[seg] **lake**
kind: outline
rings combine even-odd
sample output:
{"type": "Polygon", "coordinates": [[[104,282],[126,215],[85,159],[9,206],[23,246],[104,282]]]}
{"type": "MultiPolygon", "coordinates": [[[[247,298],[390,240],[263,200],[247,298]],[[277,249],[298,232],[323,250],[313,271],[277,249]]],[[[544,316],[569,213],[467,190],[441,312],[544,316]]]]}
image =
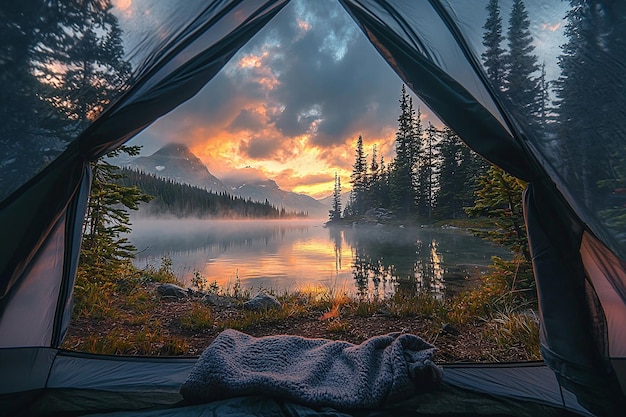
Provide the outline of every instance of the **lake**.
{"type": "Polygon", "coordinates": [[[457,291],[484,271],[494,255],[510,259],[511,253],[457,229],[448,229],[388,226],[363,226],[339,228],[325,228],[322,220],[239,220],[133,219],[133,230],[129,237],[138,250],[134,263],[139,269],[151,264],[158,266],[162,257],[171,258],[174,272],[189,286],[195,272],[225,288],[232,287],[238,278],[242,287],[254,290],[269,289],[278,291],[315,290],[321,287],[344,291],[353,294],[388,295],[398,290],[409,291],[425,290],[437,295],[457,291]]]}

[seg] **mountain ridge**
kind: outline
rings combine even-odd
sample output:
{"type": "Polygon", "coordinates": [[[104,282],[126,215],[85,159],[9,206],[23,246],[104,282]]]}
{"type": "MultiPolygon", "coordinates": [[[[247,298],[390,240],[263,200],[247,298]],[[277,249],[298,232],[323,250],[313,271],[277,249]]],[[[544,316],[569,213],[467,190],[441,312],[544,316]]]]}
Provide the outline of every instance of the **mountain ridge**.
{"type": "Polygon", "coordinates": [[[329,208],[309,195],[282,190],[274,180],[267,178],[227,178],[221,180],[212,174],[207,167],[186,145],[179,143],[169,143],[150,155],[137,157],[124,165],[129,168],[136,169],[161,177],[196,186],[214,192],[225,192],[234,196],[248,198],[254,201],[263,202],[267,201],[276,207],[298,212],[308,212],[310,217],[327,217],[329,208]]]}
{"type": "Polygon", "coordinates": [[[179,182],[197,186],[213,192],[228,192],[227,188],[218,178],[214,176],[196,155],[192,153],[186,145],[178,143],[171,143],[164,146],[149,156],[141,156],[133,159],[127,166],[133,169],[138,169],[146,173],[153,174],[159,177],[168,178],[179,182]]]}

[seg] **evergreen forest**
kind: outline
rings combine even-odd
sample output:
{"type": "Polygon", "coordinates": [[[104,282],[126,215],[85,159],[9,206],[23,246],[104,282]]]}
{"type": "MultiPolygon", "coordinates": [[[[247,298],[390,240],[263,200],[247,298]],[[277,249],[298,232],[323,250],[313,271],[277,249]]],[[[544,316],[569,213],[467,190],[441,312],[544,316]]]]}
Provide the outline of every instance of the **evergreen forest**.
{"type": "Polygon", "coordinates": [[[225,193],[214,193],[198,187],[187,184],[182,184],[169,179],[126,168],[121,168],[119,183],[125,187],[136,187],[143,193],[155,198],[141,210],[143,214],[152,215],[166,215],[178,217],[249,219],[253,218],[272,219],[305,218],[309,215],[305,212],[299,212],[287,211],[284,207],[278,208],[268,202],[258,202],[225,193]]]}
{"type": "MultiPolygon", "coordinates": [[[[483,28],[481,60],[483,74],[490,82],[489,94],[504,106],[504,115],[518,121],[517,129],[528,142],[521,144],[543,159],[541,163],[555,181],[561,182],[569,203],[580,208],[585,222],[620,252],[626,240],[626,154],[624,147],[626,86],[617,69],[607,64],[612,56],[626,56],[626,23],[600,7],[593,7],[586,0],[564,0],[563,33],[558,60],[545,64],[535,49],[541,40],[533,37],[529,13],[523,0],[511,0],[509,10],[501,10],[502,1],[488,0],[483,28]]],[[[0,85],[0,119],[4,120],[0,135],[0,198],[6,198],[53,161],[113,103],[141,74],[142,68],[134,68],[124,48],[124,37],[110,0],[87,0],[79,2],[0,2],[2,55],[0,85]]],[[[507,236],[524,254],[521,191],[525,184],[490,165],[469,150],[449,127],[426,124],[403,86],[401,93],[397,132],[394,139],[395,156],[386,162],[375,147],[366,150],[363,137],[356,138],[354,163],[349,182],[351,189],[349,204],[341,208],[341,178],[337,177],[330,221],[337,222],[362,218],[372,209],[386,209],[399,218],[424,222],[478,215],[490,217],[506,225],[507,236]]],[[[150,198],[133,186],[125,190],[115,171],[93,155],[91,197],[83,230],[84,238],[107,243],[120,258],[130,254],[131,247],[119,236],[130,226],[125,212],[150,198]]],[[[259,207],[242,209],[243,215],[288,215],[262,202],[259,207]]],[[[189,206],[170,209],[176,213],[194,213],[202,208],[189,206]]],[[[240,206],[243,202],[224,196],[216,196],[240,206]]],[[[94,253],[104,253],[96,246],[83,245],[94,253]]],[[[164,204],[157,195],[153,205],[164,204]]]]}

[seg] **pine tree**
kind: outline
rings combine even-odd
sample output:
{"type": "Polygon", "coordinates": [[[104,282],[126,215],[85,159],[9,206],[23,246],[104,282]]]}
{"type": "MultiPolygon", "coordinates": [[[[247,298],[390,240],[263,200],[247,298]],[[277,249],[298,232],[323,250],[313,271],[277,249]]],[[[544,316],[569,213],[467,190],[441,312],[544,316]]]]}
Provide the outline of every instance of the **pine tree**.
{"type": "Polygon", "coordinates": [[[426,134],[422,142],[421,156],[419,161],[417,177],[418,178],[416,202],[418,215],[423,218],[432,219],[433,207],[434,208],[436,183],[435,179],[437,174],[436,159],[436,145],[439,140],[439,132],[429,121],[429,126],[426,130],[426,134]]]}
{"type": "MultiPolygon", "coordinates": [[[[119,278],[119,270],[134,256],[135,247],[122,234],[130,232],[130,219],[127,209],[136,210],[139,203],[149,201],[152,197],[143,193],[135,186],[130,187],[119,184],[119,180],[124,176],[119,169],[102,158],[92,164],[92,179],[91,190],[83,230],[83,240],[80,257],[79,277],[92,282],[101,281],[110,281],[119,278]]],[[[132,157],[139,154],[139,146],[124,146],[106,155],[112,157],[125,153],[132,157]]]]}
{"type": "Polygon", "coordinates": [[[550,89],[551,83],[546,78],[545,62],[543,62],[541,66],[541,72],[538,81],[538,87],[539,91],[537,113],[537,121],[539,125],[544,132],[549,129],[551,108],[550,89]]]}
{"type": "Polygon", "coordinates": [[[478,187],[474,206],[467,209],[468,215],[490,218],[496,229],[487,231],[474,231],[478,235],[503,245],[507,247],[514,252],[523,255],[526,261],[530,262],[530,257],[522,207],[522,194],[526,186],[525,182],[506,173],[498,167],[492,166],[485,175],[478,180],[478,187]]]}
{"type": "Polygon", "coordinates": [[[63,69],[59,72],[53,73],[48,69],[48,75],[59,80],[56,93],[56,106],[70,123],[71,129],[64,129],[70,138],[78,134],[105,109],[108,104],[123,91],[123,88],[131,73],[131,65],[123,59],[124,55],[122,36],[116,17],[111,13],[112,7],[110,0],[86,0],[79,2],[66,4],[62,11],[63,24],[71,29],[71,39],[63,43],[64,49],[57,57],[57,65],[63,69]]]}
{"type": "Polygon", "coordinates": [[[384,160],[384,156],[381,155],[378,172],[379,183],[378,188],[378,198],[379,206],[386,209],[391,210],[392,208],[389,196],[391,192],[390,189],[389,176],[389,170],[386,165],[384,160]]]}
{"type": "Polygon", "coordinates": [[[368,209],[373,208],[380,207],[380,203],[382,199],[380,193],[381,185],[379,167],[379,163],[377,159],[377,147],[375,143],[372,148],[372,152],[371,161],[369,168],[368,183],[368,188],[367,205],[368,209]]]}
{"type": "Polygon", "coordinates": [[[416,165],[419,153],[419,148],[421,132],[421,122],[416,118],[415,111],[413,107],[412,100],[406,92],[406,88],[403,84],[402,89],[400,103],[400,114],[398,118],[398,128],[395,141],[396,147],[396,157],[390,169],[389,179],[390,195],[393,207],[398,213],[405,217],[409,217],[415,213],[415,201],[416,165]]]}
{"type": "Polygon", "coordinates": [[[56,18],[58,2],[23,1],[2,1],[0,6],[0,118],[2,125],[0,132],[0,199],[4,198],[45,166],[64,149],[65,144],[58,136],[61,125],[51,103],[44,100],[50,87],[50,81],[46,79],[42,69],[52,59],[55,49],[59,47],[58,37],[65,31],[56,18]]]}
{"type": "Polygon", "coordinates": [[[507,32],[508,52],[505,57],[506,63],[505,85],[507,96],[514,111],[530,123],[536,123],[538,112],[538,103],[540,96],[538,81],[533,75],[539,68],[536,57],[533,53],[534,49],[532,36],[529,29],[530,22],[526,8],[522,0],[514,0],[509,21],[509,27],[507,32]]]}
{"type": "Polygon", "coordinates": [[[353,171],[351,175],[351,182],[352,186],[351,195],[351,207],[353,215],[362,215],[365,211],[365,202],[367,191],[367,166],[366,157],[368,156],[363,153],[363,140],[361,135],[359,135],[356,146],[355,155],[355,162],[353,166],[353,171]]]}
{"type": "Polygon", "coordinates": [[[459,176],[462,180],[462,184],[461,189],[457,195],[461,205],[463,214],[465,214],[465,207],[472,207],[475,203],[475,194],[479,187],[479,182],[480,178],[486,175],[491,165],[490,163],[468,147],[457,137],[461,143],[460,152],[460,162],[458,170],[459,176]]]}
{"type": "Polygon", "coordinates": [[[616,57],[626,56],[626,24],[624,16],[626,5],[622,2],[592,4],[581,0],[571,0],[565,29],[566,43],[562,48],[562,54],[559,58],[561,73],[555,85],[559,148],[561,157],[557,162],[574,193],[591,212],[599,212],[614,204],[614,195],[610,189],[604,188],[624,172],[622,155],[626,153],[621,139],[626,129],[626,120],[623,116],[623,110],[626,106],[626,84],[616,64],[616,57]]]}
{"type": "Polygon", "coordinates": [[[437,195],[437,217],[447,219],[452,219],[458,217],[461,210],[461,203],[459,194],[463,186],[460,170],[461,160],[461,147],[457,137],[449,128],[445,128],[442,135],[442,139],[437,146],[440,157],[438,164],[439,166],[439,191],[437,195]]]}
{"type": "Polygon", "coordinates": [[[341,187],[340,178],[336,171],[335,173],[334,188],[333,192],[332,203],[332,208],[329,212],[329,223],[338,222],[341,218],[342,209],[341,196],[341,187]]]}
{"type": "Polygon", "coordinates": [[[487,6],[488,17],[483,27],[485,31],[483,38],[483,44],[486,49],[482,54],[483,62],[488,77],[496,91],[502,91],[504,86],[504,75],[505,71],[504,52],[501,46],[504,39],[502,32],[502,21],[499,7],[498,0],[490,0],[487,6]]]}

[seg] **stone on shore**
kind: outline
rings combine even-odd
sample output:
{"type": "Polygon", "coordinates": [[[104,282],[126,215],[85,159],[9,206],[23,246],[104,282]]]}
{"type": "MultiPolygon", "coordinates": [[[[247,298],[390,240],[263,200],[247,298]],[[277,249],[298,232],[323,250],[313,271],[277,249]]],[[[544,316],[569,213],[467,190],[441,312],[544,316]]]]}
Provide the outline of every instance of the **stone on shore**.
{"type": "Polygon", "coordinates": [[[281,303],[273,296],[269,294],[265,293],[260,293],[248,301],[243,303],[243,307],[248,310],[259,311],[267,310],[276,308],[277,309],[281,309],[281,303]]]}
{"type": "Polygon", "coordinates": [[[228,308],[237,307],[238,303],[236,298],[227,296],[222,296],[215,294],[207,293],[202,299],[203,302],[212,306],[224,308],[228,308]]]}
{"type": "Polygon", "coordinates": [[[156,290],[159,295],[163,297],[184,298],[188,297],[188,293],[186,289],[174,284],[169,283],[165,283],[158,286],[156,290]]]}

